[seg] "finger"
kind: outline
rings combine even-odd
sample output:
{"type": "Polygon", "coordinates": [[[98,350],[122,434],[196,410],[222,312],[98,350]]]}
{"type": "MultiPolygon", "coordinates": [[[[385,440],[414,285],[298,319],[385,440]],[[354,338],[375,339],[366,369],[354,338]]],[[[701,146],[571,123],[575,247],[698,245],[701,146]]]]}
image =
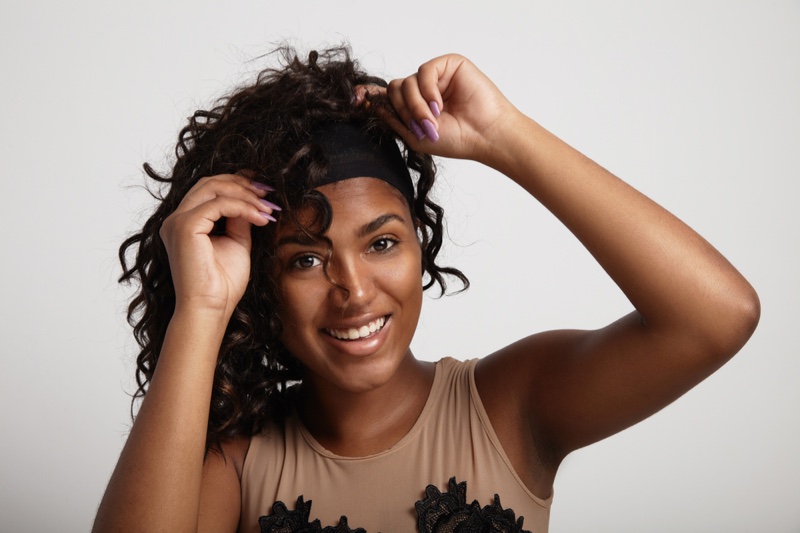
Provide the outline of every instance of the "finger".
{"type": "Polygon", "coordinates": [[[401,78],[390,81],[387,88],[387,96],[392,107],[401,120],[408,126],[413,117],[412,117],[405,104],[402,85],[405,81],[405,78],[401,78]]]}
{"type": "Polygon", "coordinates": [[[411,117],[411,128],[419,139],[419,133],[418,129],[421,129],[425,136],[433,142],[437,141],[439,137],[437,119],[433,115],[428,103],[423,96],[419,84],[419,76],[414,76],[406,79],[401,87],[403,98],[407,111],[411,117]]]}
{"type": "Polygon", "coordinates": [[[429,112],[437,119],[444,109],[444,101],[441,92],[447,85],[442,83],[444,78],[447,73],[449,61],[446,57],[440,57],[425,63],[419,67],[417,75],[419,88],[420,93],[427,104],[429,112]]]}
{"type": "Polygon", "coordinates": [[[443,99],[439,89],[438,78],[441,66],[446,60],[442,58],[438,58],[422,65],[416,74],[395,83],[393,87],[393,104],[398,107],[398,111],[408,126],[419,140],[427,138],[433,142],[437,141],[439,137],[439,127],[438,118],[443,107],[443,99]]]}
{"type": "Polygon", "coordinates": [[[388,124],[403,140],[407,146],[414,150],[421,150],[421,143],[424,138],[424,133],[419,135],[410,129],[402,120],[397,112],[393,109],[387,107],[378,109],[378,114],[384,122],[388,124]]]}
{"type": "Polygon", "coordinates": [[[236,219],[240,219],[257,226],[266,226],[271,220],[267,218],[268,214],[255,207],[251,203],[228,197],[218,197],[210,201],[201,204],[193,209],[177,215],[173,223],[176,232],[191,235],[208,235],[213,232],[218,221],[225,218],[229,221],[236,219]]]}
{"type": "Polygon", "coordinates": [[[188,192],[176,210],[179,213],[189,211],[202,204],[220,197],[232,198],[250,203],[258,209],[265,210],[270,213],[274,211],[279,211],[280,207],[269,201],[264,201],[263,197],[268,193],[268,186],[261,184],[256,184],[241,176],[233,175],[219,175],[214,177],[203,178],[188,192]]]}
{"type": "Polygon", "coordinates": [[[251,222],[242,217],[230,217],[226,219],[225,232],[226,236],[250,250],[251,248],[251,222]]]}
{"type": "Polygon", "coordinates": [[[388,93],[392,106],[402,122],[409,131],[419,142],[429,136],[433,141],[439,137],[433,124],[427,117],[422,119],[415,115],[413,104],[418,106],[419,98],[416,74],[406,78],[394,80],[389,84],[389,89],[388,93]],[[424,124],[421,120],[425,120],[424,124]]]}
{"type": "Polygon", "coordinates": [[[233,220],[240,219],[257,226],[265,226],[271,222],[276,222],[275,213],[281,209],[273,205],[275,209],[266,206],[262,203],[255,207],[251,202],[246,202],[231,198],[219,197],[196,208],[197,213],[201,215],[205,214],[206,220],[212,221],[211,231],[215,223],[223,218],[226,218],[226,228],[228,227],[228,223],[233,220]]]}

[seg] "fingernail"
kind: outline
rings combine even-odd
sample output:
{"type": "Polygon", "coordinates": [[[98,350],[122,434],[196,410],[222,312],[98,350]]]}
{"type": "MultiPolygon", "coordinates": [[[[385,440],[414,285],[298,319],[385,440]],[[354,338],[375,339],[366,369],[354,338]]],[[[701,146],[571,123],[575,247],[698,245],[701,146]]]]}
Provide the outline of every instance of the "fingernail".
{"type": "Polygon", "coordinates": [[[421,121],[421,125],[423,129],[425,134],[429,137],[431,141],[435,142],[438,141],[439,137],[438,133],[435,128],[432,122],[426,118],[421,121]]]}
{"type": "Polygon", "coordinates": [[[434,116],[435,117],[439,117],[440,115],[440,110],[437,102],[432,100],[429,104],[430,109],[434,116]]]}
{"type": "Polygon", "coordinates": [[[260,190],[270,192],[275,190],[272,186],[259,182],[253,181],[252,184],[254,187],[260,190]]]}
{"type": "Polygon", "coordinates": [[[265,199],[259,199],[259,201],[267,207],[273,210],[274,211],[280,211],[283,209],[282,208],[272,202],[269,201],[265,199]]]}
{"type": "Polygon", "coordinates": [[[276,218],[274,218],[271,214],[264,212],[260,212],[263,217],[273,222],[277,222],[276,218]]]}
{"type": "Polygon", "coordinates": [[[410,124],[410,129],[417,139],[421,140],[425,138],[425,133],[416,120],[412,120],[410,124]]]}

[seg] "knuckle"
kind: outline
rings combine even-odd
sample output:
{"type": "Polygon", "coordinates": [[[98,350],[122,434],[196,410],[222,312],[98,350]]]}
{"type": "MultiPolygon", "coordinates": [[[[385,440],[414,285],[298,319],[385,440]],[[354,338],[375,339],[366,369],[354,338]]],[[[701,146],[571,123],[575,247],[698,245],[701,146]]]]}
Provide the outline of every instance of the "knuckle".
{"type": "Polygon", "coordinates": [[[403,89],[413,88],[416,84],[416,79],[417,75],[416,74],[403,79],[402,84],[403,89]]]}
{"type": "Polygon", "coordinates": [[[208,191],[213,195],[208,199],[210,200],[221,197],[236,197],[242,194],[245,178],[238,176],[234,179],[233,175],[229,175],[228,177],[216,176],[209,178],[209,187],[208,191]]]}

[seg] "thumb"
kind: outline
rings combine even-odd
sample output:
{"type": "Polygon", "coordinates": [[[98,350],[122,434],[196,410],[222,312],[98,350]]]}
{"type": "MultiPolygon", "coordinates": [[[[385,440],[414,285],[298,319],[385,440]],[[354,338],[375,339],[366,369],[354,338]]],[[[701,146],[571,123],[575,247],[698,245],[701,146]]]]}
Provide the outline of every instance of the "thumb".
{"type": "Polygon", "coordinates": [[[227,218],[226,223],[225,232],[227,236],[248,250],[249,253],[251,246],[251,223],[243,218],[239,217],[227,218]]]}

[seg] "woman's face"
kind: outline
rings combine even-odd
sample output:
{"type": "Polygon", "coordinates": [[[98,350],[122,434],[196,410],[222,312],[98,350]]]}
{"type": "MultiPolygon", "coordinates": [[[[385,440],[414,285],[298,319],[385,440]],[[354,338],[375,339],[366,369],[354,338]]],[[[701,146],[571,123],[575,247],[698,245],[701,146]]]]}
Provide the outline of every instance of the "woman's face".
{"type": "MultiPolygon", "coordinates": [[[[276,236],[276,255],[282,267],[278,285],[281,292],[283,329],[282,342],[307,370],[305,381],[316,387],[331,387],[356,392],[376,389],[390,380],[405,357],[419,319],[422,299],[421,251],[413,221],[406,201],[396,189],[383,181],[372,178],[352,178],[317,188],[328,198],[333,214],[332,223],[326,235],[332,243],[329,257],[327,242],[312,242],[297,228],[287,224],[278,226],[276,236]],[[327,276],[322,266],[327,261],[327,276]]],[[[304,220],[302,211],[298,219],[304,220]]]]}

